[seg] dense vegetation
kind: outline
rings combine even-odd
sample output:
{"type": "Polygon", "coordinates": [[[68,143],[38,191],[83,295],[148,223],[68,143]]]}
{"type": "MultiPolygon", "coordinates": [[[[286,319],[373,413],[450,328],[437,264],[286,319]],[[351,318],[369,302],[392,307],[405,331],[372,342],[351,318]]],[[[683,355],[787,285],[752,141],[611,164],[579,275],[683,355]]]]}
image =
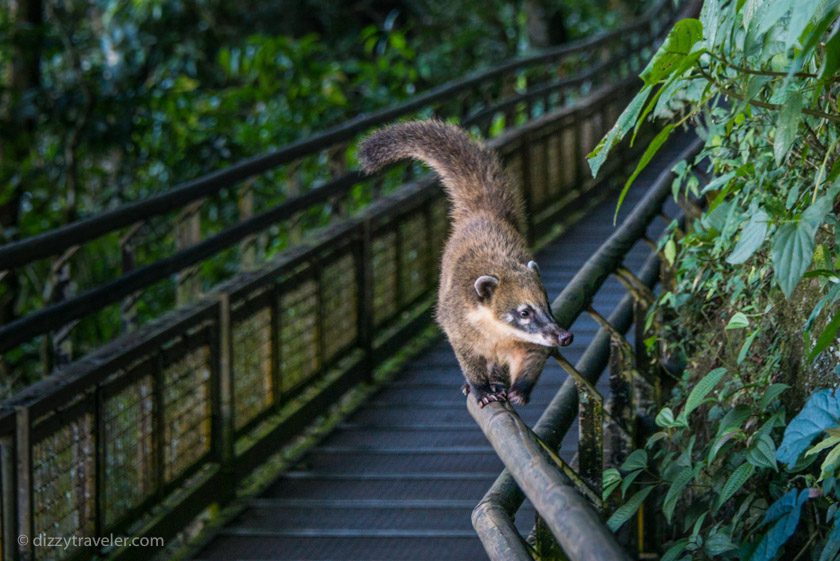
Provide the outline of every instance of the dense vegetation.
{"type": "Polygon", "coordinates": [[[645,86],[589,159],[595,173],[611,147],[651,117],[670,119],[639,160],[641,170],[679,124],[693,123],[706,144],[695,160],[678,165],[673,195],[700,198],[706,203],[705,213],[682,233],[675,223],[661,248],[672,278],[649,313],[647,347],[673,375],[673,387],[662,409],[653,412],[658,430],[619,467],[604,473],[604,495],[624,503],[608,522],[616,530],[648,499],[664,520],[666,544],[664,559],[745,559],[767,561],[774,559],[837,559],[840,551],[840,486],[840,392],[836,392],[839,377],[840,225],[838,219],[840,184],[840,73],[840,24],[837,0],[705,0],[700,17],[679,22],[641,76],[645,86]],[[707,172],[711,180],[703,185],[694,171],[707,172]]]}

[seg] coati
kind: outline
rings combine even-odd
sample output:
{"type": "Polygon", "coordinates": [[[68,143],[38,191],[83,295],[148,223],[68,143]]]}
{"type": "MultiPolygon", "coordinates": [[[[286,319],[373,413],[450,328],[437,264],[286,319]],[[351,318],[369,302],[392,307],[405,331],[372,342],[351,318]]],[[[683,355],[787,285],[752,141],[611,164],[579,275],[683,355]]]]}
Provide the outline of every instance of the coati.
{"type": "Polygon", "coordinates": [[[467,382],[463,387],[464,394],[471,393],[482,407],[496,400],[525,405],[553,347],[570,345],[573,335],[558,325],[552,314],[538,268],[521,233],[524,222],[524,206],[519,192],[511,185],[494,153],[471,138],[463,129],[437,120],[398,123],[381,129],[362,141],[358,155],[363,171],[372,173],[391,163],[408,158],[421,160],[438,173],[452,203],[452,229],[443,253],[436,319],[448,337],[467,382]]]}

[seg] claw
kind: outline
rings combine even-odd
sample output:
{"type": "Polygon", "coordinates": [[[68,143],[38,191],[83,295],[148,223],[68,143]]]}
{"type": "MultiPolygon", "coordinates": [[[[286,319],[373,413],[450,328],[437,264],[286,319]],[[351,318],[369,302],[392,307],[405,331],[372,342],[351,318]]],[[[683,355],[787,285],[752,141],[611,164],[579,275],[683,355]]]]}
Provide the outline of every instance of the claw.
{"type": "Polygon", "coordinates": [[[479,398],[477,400],[481,408],[482,408],[492,402],[506,402],[508,397],[505,388],[502,386],[494,386],[496,385],[490,387],[492,391],[484,394],[479,398]]]}
{"type": "Polygon", "coordinates": [[[470,391],[470,387],[468,383],[464,383],[461,387],[461,390],[464,396],[465,396],[469,395],[470,391]]]}

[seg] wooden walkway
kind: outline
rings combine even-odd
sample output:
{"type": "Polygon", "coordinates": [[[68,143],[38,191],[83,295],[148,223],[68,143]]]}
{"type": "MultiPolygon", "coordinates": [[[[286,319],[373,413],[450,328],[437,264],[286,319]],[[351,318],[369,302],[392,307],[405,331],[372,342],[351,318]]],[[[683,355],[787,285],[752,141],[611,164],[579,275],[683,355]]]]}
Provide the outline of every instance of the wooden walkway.
{"type": "MultiPolygon", "coordinates": [[[[453,353],[445,341],[440,341],[410,363],[386,386],[303,459],[292,471],[283,475],[234,520],[219,531],[197,555],[197,560],[372,561],[467,561],[487,559],[470,523],[471,511],[497,477],[503,466],[466,410],[459,388],[462,381],[453,353]]],[[[537,255],[550,298],[555,298],[577,270],[614,229],[611,221],[617,199],[614,194],[537,255]]],[[[566,376],[556,363],[550,362],[533,394],[532,403],[517,410],[525,422],[532,426],[566,376]]],[[[621,215],[625,217],[653,180],[688,143],[688,136],[677,136],[658,156],[637,181],[624,204],[621,215]]],[[[563,354],[574,363],[578,360],[598,329],[595,321],[584,315],[572,327],[574,342],[563,354]]],[[[599,293],[593,306],[606,317],[625,293],[618,282],[611,278],[599,293]]],[[[651,249],[640,241],[624,263],[632,270],[638,271],[651,249]]],[[[524,536],[534,524],[533,509],[525,503],[516,520],[524,536]]],[[[562,444],[561,457],[572,463],[576,452],[576,432],[571,430],[562,444]]],[[[653,237],[665,226],[664,220],[655,221],[649,234],[653,237]]],[[[607,378],[603,377],[597,387],[607,395],[607,378]]]]}

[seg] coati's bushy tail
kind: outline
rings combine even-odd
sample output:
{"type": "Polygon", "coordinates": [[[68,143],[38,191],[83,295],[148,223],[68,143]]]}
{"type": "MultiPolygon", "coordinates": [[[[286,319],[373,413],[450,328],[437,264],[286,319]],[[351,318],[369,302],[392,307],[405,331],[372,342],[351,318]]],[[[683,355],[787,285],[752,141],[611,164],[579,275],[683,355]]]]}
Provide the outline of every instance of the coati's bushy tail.
{"type": "Polygon", "coordinates": [[[358,157],[364,171],[371,174],[387,165],[403,159],[417,159],[429,165],[439,176],[453,203],[453,218],[456,222],[465,219],[479,211],[490,212],[506,220],[519,230],[523,222],[523,206],[519,192],[509,182],[496,155],[471,137],[462,128],[436,120],[404,122],[388,126],[375,132],[361,142],[358,157]]]}

